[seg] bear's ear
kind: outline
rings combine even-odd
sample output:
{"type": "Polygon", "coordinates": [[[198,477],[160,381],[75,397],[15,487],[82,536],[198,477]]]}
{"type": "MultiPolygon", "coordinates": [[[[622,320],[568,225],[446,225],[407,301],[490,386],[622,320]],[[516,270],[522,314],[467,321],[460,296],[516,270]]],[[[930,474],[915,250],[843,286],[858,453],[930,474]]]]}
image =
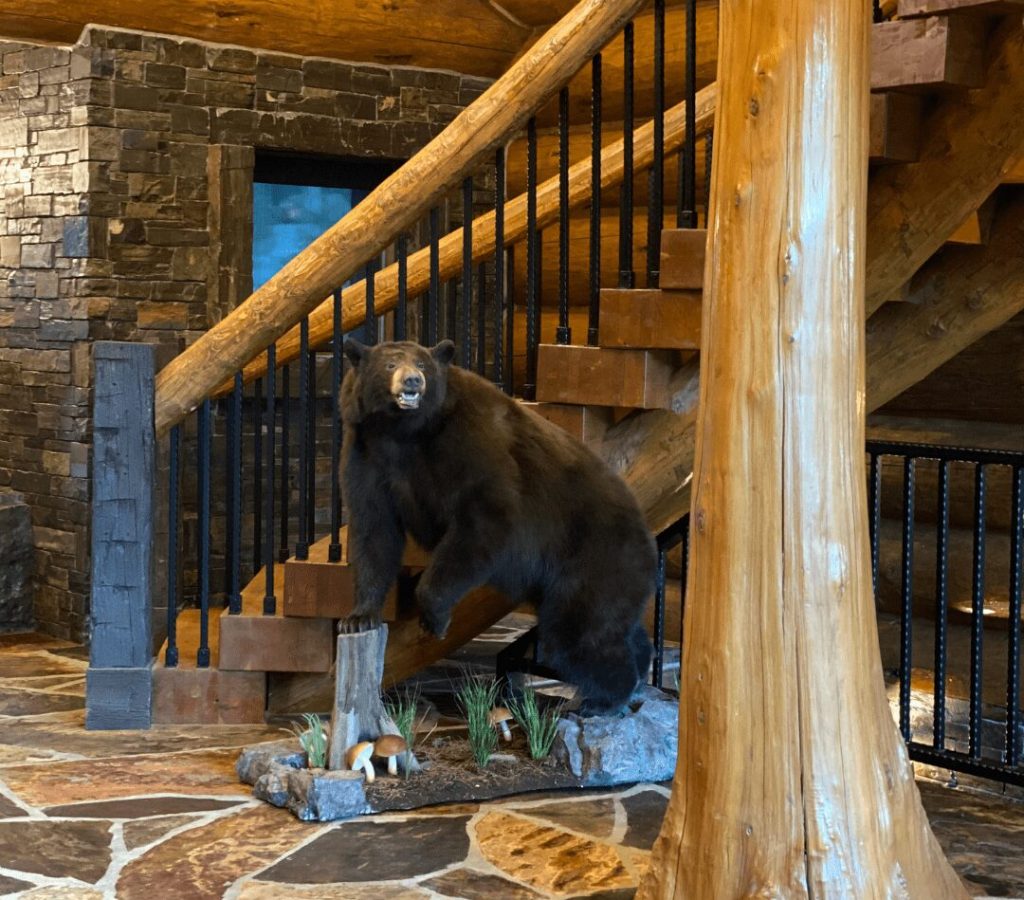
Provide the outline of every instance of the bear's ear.
{"type": "Polygon", "coordinates": [[[367,353],[369,348],[352,338],[347,338],[343,345],[343,349],[346,356],[354,367],[358,368],[367,353]]]}
{"type": "Polygon", "coordinates": [[[455,345],[453,341],[449,340],[443,340],[430,350],[431,355],[437,363],[444,366],[449,364],[455,355],[455,345]]]}

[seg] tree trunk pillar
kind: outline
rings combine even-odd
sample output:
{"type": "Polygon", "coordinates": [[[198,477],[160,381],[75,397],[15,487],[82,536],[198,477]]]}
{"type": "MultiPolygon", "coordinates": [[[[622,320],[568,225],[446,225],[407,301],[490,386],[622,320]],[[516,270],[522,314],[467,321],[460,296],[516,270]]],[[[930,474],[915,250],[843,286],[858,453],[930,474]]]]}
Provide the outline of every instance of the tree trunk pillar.
{"type": "Polygon", "coordinates": [[[947,898],[967,896],[931,832],[884,691],[871,586],[864,471],[864,258],[868,116],[869,4],[847,0],[722,0],[719,99],[702,341],[701,390],[693,487],[692,546],[681,690],[679,757],[671,802],[640,897],[734,898],[763,897],[947,898]]]}

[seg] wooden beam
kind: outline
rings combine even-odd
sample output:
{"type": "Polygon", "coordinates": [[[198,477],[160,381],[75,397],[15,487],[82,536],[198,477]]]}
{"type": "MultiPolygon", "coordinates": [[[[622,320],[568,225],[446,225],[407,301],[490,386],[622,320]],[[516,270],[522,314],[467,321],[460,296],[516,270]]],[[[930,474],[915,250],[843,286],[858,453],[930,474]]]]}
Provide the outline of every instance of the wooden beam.
{"type": "Polygon", "coordinates": [[[94,0],[88,4],[63,3],[58,0],[41,0],[28,5],[17,0],[0,0],[0,16],[5,37],[74,43],[87,24],[160,32],[176,36],[292,54],[384,64],[446,69],[493,78],[498,77],[513,60],[520,46],[532,34],[532,28],[503,15],[490,4],[467,0],[447,0],[443,5],[427,0],[404,0],[400,3],[368,3],[355,0],[316,0],[301,5],[281,0],[232,0],[230,7],[197,0],[178,0],[173,4],[140,4],[117,0],[94,0]]]}
{"type": "Polygon", "coordinates": [[[157,379],[156,432],[164,433],[228,378],[316,308],[328,294],[384,248],[475,168],[481,160],[518,128],[636,13],[643,0],[584,0],[434,140],[374,190],[363,202],[306,248],[240,306],[162,370],[157,379]]]}
{"type": "Polygon", "coordinates": [[[870,105],[869,162],[874,163],[904,163],[916,160],[919,154],[923,97],[891,91],[871,94],[870,105]]]}
{"type": "Polygon", "coordinates": [[[965,88],[978,86],[983,78],[986,29],[983,21],[968,18],[939,16],[924,19],[900,20],[875,24],[872,29],[871,66],[871,86],[873,90],[901,89],[930,90],[949,88],[965,88]]]}
{"type": "Polygon", "coordinates": [[[899,17],[904,19],[915,17],[947,14],[951,13],[972,14],[987,16],[1008,14],[1024,10],[1024,0],[899,0],[897,8],[899,17]]]}
{"type": "Polygon", "coordinates": [[[1024,184],[1024,157],[1015,160],[1009,163],[1007,170],[1002,176],[1001,183],[1006,184],[1024,184]]]}
{"type": "Polygon", "coordinates": [[[671,800],[638,898],[905,896],[966,899],[967,893],[945,858],[924,814],[904,744],[889,711],[882,674],[871,581],[867,512],[863,484],[863,346],[859,303],[863,291],[864,207],[857,201],[866,189],[869,6],[844,0],[762,0],[723,5],[720,106],[716,126],[716,145],[702,339],[701,417],[694,470],[695,493],[680,692],[679,753],[671,800]]]}
{"type": "Polygon", "coordinates": [[[942,98],[926,121],[919,162],[907,167],[879,167],[871,173],[868,196],[868,228],[866,309],[869,314],[896,294],[978,204],[980,198],[989,197],[1015,162],[1024,154],[1024,21],[1018,16],[1004,21],[990,41],[990,60],[983,86],[963,96],[942,98]]]}
{"type": "MultiPolygon", "coordinates": [[[[439,270],[442,281],[460,272],[462,264],[462,229],[444,235],[439,244],[439,270]]],[[[491,211],[475,219],[473,225],[473,258],[476,263],[493,255],[495,246],[495,213],[491,211]]],[[[394,264],[378,272],[375,279],[375,309],[379,314],[395,308],[398,291],[398,265],[394,264]]],[[[507,202],[504,213],[506,246],[519,241],[526,233],[527,197],[523,193],[507,202]]],[[[570,168],[569,187],[569,205],[572,210],[589,201],[592,169],[589,156],[570,168]]],[[[348,331],[362,323],[365,312],[365,283],[361,281],[343,290],[343,330],[348,331]]],[[[557,177],[540,184],[537,193],[537,221],[541,227],[556,221],[559,213],[559,185],[557,177]]],[[[425,248],[410,255],[408,261],[408,292],[412,297],[427,290],[430,278],[430,250],[425,248]]],[[[604,188],[620,184],[623,175],[623,144],[619,141],[603,148],[601,156],[601,183],[604,188]]],[[[686,104],[680,104],[665,112],[665,152],[680,148],[685,140],[686,104]]],[[[332,300],[327,300],[310,314],[310,342],[315,347],[329,340],[333,332],[332,300]]],[[[712,85],[698,92],[695,105],[697,133],[702,134],[711,128],[717,102],[717,85],[712,85]]],[[[649,122],[634,131],[634,164],[638,170],[650,165],[653,158],[653,125],[649,122]]],[[[297,357],[299,349],[299,331],[295,327],[277,342],[277,360],[279,365],[297,357]]],[[[266,370],[266,355],[261,353],[244,367],[246,382],[261,376],[266,370]]],[[[217,391],[222,394],[231,390],[231,384],[225,381],[217,391]]]]}
{"type": "Polygon", "coordinates": [[[678,357],[674,351],[617,349],[579,345],[541,344],[538,349],[536,396],[538,401],[549,403],[569,403],[652,409],[668,407],[671,397],[670,387],[673,374],[678,367],[678,357]]]}

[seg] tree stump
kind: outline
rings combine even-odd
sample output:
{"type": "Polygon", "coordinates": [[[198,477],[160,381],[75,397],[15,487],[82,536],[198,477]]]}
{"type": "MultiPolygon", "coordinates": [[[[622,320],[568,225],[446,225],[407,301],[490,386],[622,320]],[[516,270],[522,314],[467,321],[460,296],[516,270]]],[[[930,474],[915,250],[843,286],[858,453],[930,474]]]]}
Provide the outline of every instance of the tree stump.
{"type": "MultiPolygon", "coordinates": [[[[338,634],[337,640],[335,700],[332,715],[328,767],[333,770],[345,768],[345,753],[348,748],[362,741],[373,741],[385,734],[399,734],[397,727],[385,710],[380,691],[388,632],[386,623],[369,631],[351,634],[338,634]]],[[[419,768],[411,749],[399,759],[399,764],[417,772],[419,768]]]]}

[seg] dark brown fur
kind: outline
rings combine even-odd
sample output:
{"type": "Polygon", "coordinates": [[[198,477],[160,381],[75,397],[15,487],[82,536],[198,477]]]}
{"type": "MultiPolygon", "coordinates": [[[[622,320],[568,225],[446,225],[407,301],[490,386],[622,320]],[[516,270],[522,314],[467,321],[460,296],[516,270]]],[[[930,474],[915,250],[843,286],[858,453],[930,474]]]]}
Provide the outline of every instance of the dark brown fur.
{"type": "Polygon", "coordinates": [[[636,502],[624,483],[592,452],[473,373],[450,365],[454,347],[447,341],[430,350],[411,343],[384,344],[371,349],[348,341],[345,352],[354,364],[343,383],[341,405],[345,427],[343,484],[356,577],[356,607],[344,628],[360,629],[378,621],[385,595],[397,576],[407,533],[433,554],[416,590],[424,627],[438,636],[446,631],[453,606],[472,588],[488,583],[515,599],[532,601],[538,610],[541,659],[581,689],[591,712],[621,707],[646,672],[651,650],[640,616],[654,586],[656,552],[636,502]],[[415,371],[424,378],[418,409],[400,409],[392,393],[392,378],[398,369],[416,383],[415,371]]]}

